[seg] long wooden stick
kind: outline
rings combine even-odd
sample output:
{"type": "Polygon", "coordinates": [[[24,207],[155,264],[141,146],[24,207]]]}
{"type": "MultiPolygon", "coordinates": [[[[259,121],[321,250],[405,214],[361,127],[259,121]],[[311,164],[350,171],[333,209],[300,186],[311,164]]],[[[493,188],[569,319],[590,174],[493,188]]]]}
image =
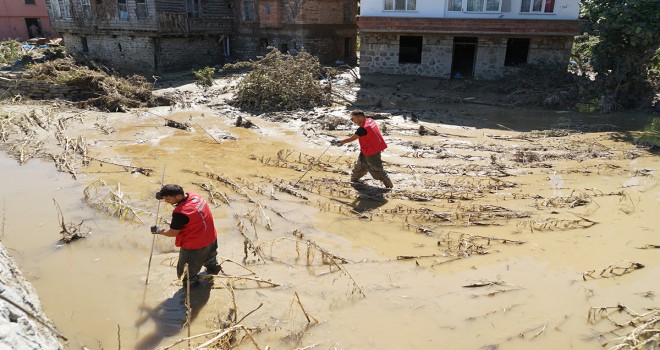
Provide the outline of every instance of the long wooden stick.
{"type": "MultiPolygon", "coordinates": [[[[154,248],[156,235],[154,233],[152,239],[151,252],[149,258],[148,265],[148,269],[145,282],[145,285],[148,284],[150,269],[151,264],[153,255],[154,248]]],[[[158,200],[158,205],[157,209],[155,222],[155,226],[158,226],[159,214],[160,206],[161,202],[162,201],[158,200]]],[[[164,181],[166,163],[163,164],[163,169],[161,179],[161,184],[160,182],[161,188],[162,188],[164,181]]]]}
{"type": "Polygon", "coordinates": [[[314,162],[310,163],[310,166],[306,172],[297,180],[293,186],[295,188],[297,185],[307,173],[311,170],[315,162],[318,162],[320,159],[332,145],[331,143],[316,159],[314,162]]]}

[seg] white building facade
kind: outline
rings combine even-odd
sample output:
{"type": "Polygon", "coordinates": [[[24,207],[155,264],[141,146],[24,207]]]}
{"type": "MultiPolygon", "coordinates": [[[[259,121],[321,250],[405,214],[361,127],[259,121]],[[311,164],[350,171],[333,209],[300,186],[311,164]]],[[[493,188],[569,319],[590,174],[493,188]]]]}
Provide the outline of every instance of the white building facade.
{"type": "Polygon", "coordinates": [[[360,36],[360,64],[361,74],[376,73],[483,79],[496,79],[525,63],[558,62],[568,64],[574,36],[578,34],[579,0],[362,0],[358,24],[360,36]]]}

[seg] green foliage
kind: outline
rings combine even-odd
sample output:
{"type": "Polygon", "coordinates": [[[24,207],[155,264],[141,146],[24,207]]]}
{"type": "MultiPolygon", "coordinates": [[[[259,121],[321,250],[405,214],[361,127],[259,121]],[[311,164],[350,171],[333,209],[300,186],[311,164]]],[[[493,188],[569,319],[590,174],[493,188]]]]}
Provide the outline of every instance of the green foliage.
{"type": "Polygon", "coordinates": [[[323,86],[319,80],[323,75],[325,71],[321,66],[317,58],[304,51],[294,56],[281,53],[272,47],[270,52],[265,56],[254,62],[240,62],[236,64],[224,65],[223,70],[239,70],[250,69],[249,73],[238,83],[235,96],[231,103],[236,106],[244,109],[258,112],[285,111],[306,109],[329,104],[331,100],[329,85],[323,86]]]}
{"type": "Polygon", "coordinates": [[[588,33],[584,33],[575,37],[574,38],[571,55],[571,59],[574,64],[570,68],[576,71],[575,73],[581,74],[592,71],[591,59],[593,56],[594,48],[599,42],[599,38],[588,33]]]}
{"type": "Polygon", "coordinates": [[[207,67],[197,70],[193,70],[193,74],[195,75],[196,80],[196,84],[209,87],[213,85],[214,80],[214,76],[216,72],[216,69],[211,67],[207,67]]]}
{"type": "Polygon", "coordinates": [[[653,118],[645,127],[644,129],[634,141],[637,144],[643,145],[651,147],[655,149],[660,149],[660,118],[653,118]]]}
{"type": "Polygon", "coordinates": [[[591,64],[606,92],[611,95],[615,102],[624,105],[632,98],[637,99],[651,96],[656,93],[649,84],[652,71],[658,69],[660,64],[660,1],[656,0],[582,0],[583,12],[592,33],[598,40],[593,42],[591,64]]]}
{"type": "Polygon", "coordinates": [[[21,43],[15,40],[8,40],[0,42],[0,64],[11,64],[17,59],[21,57],[21,43]]]}

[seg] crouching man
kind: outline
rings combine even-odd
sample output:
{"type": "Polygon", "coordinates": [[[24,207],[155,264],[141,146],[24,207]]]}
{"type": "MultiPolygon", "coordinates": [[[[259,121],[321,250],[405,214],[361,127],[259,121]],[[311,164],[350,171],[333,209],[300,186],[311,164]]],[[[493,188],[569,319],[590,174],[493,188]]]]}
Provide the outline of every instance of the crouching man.
{"type": "Polygon", "coordinates": [[[222,270],[217,260],[217,235],[211,211],[207,203],[199,194],[191,192],[185,193],[181,186],[174,184],[167,184],[162,187],[160,191],[156,193],[156,198],[164,201],[174,206],[170,228],[165,230],[153,225],[151,229],[152,234],[158,234],[170,237],[175,237],[175,245],[180,248],[177,269],[177,275],[180,280],[184,272],[184,268],[187,263],[189,272],[191,286],[200,284],[198,275],[203,265],[206,269],[207,274],[217,275],[222,270]]]}

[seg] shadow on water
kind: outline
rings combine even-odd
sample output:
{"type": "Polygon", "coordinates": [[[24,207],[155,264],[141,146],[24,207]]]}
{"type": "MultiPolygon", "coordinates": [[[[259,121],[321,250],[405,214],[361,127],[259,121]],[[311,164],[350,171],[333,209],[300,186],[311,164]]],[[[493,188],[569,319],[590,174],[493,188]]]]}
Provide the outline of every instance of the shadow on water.
{"type": "MultiPolygon", "coordinates": [[[[180,288],[176,293],[153,308],[148,308],[144,305],[143,316],[135,324],[137,328],[148,321],[153,321],[156,326],[154,331],[140,338],[135,347],[138,350],[146,350],[155,349],[161,342],[165,338],[177,335],[186,324],[186,307],[185,303],[186,295],[186,288],[180,288]]],[[[198,287],[191,288],[190,293],[191,315],[191,322],[195,319],[205,304],[208,302],[212,285],[212,281],[208,281],[198,287]]]]}

